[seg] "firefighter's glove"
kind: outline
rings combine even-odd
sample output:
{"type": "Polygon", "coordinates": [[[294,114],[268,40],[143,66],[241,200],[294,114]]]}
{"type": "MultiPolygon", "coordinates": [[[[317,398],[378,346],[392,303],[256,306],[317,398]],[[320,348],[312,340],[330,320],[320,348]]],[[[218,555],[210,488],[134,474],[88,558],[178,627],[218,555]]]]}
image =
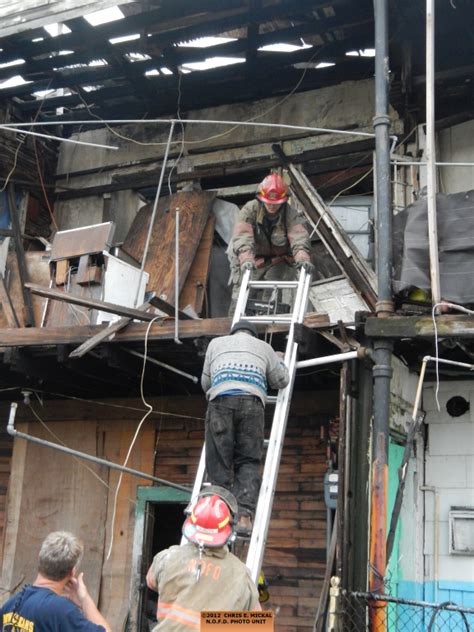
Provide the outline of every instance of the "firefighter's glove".
{"type": "Polygon", "coordinates": [[[299,270],[304,269],[307,274],[312,275],[313,275],[315,270],[315,266],[309,261],[301,261],[296,264],[297,269],[299,270]]]}
{"type": "Polygon", "coordinates": [[[256,270],[256,265],[254,261],[245,261],[241,266],[241,270],[243,274],[245,271],[249,270],[252,272],[256,270]]]}

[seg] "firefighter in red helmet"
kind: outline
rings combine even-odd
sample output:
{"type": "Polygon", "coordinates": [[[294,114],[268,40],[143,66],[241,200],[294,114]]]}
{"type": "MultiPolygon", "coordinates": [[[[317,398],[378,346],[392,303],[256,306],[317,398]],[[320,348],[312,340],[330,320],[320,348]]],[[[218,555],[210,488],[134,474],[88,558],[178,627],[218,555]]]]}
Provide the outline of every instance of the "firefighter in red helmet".
{"type": "Polygon", "coordinates": [[[240,289],[242,273],[245,269],[251,269],[255,280],[291,280],[295,278],[297,269],[304,267],[308,273],[313,273],[314,267],[311,261],[311,243],[304,219],[288,202],[289,190],[287,185],[278,173],[272,172],[259,185],[255,199],[245,204],[239,213],[228,250],[233,284],[232,300],[229,313],[233,314],[240,289]]]}
{"type": "Polygon", "coordinates": [[[183,525],[182,533],[189,542],[181,546],[176,545],[158,553],[148,571],[146,579],[148,587],[158,592],[157,623],[152,632],[179,632],[199,629],[201,610],[222,611],[261,610],[257,589],[246,566],[229,551],[227,544],[233,535],[233,525],[237,502],[230,492],[217,486],[212,486],[199,495],[197,501],[191,504],[191,509],[183,525]]]}

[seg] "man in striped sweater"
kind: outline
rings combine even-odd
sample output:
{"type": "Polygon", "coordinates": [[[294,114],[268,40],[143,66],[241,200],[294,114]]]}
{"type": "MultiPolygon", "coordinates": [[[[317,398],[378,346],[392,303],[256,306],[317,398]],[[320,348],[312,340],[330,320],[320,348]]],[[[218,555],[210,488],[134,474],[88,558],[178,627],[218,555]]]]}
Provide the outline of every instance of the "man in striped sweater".
{"type": "Polygon", "coordinates": [[[209,481],[232,491],[238,502],[239,510],[238,535],[250,535],[260,486],[260,467],[263,447],[264,429],[264,410],[268,386],[273,389],[282,389],[289,383],[289,372],[283,361],[283,354],[274,351],[270,345],[259,339],[255,325],[242,319],[233,326],[229,335],[214,339],[210,343],[207,350],[201,380],[202,387],[209,402],[206,416],[205,431],[206,453],[206,468],[209,481]]]}

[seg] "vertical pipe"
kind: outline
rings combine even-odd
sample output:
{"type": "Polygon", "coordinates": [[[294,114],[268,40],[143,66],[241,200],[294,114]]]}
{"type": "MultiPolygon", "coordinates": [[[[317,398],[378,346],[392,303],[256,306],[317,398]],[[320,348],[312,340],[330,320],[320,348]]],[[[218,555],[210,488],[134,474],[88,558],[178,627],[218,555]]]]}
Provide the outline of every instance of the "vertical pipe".
{"type": "MultiPolygon", "coordinates": [[[[391,204],[389,116],[388,111],[389,77],[388,36],[388,0],[374,0],[375,20],[375,109],[374,126],[376,146],[377,234],[378,232],[377,252],[378,301],[376,307],[377,316],[382,317],[394,311],[391,282],[392,270],[392,215],[391,204]]],[[[386,567],[387,464],[390,408],[391,355],[393,345],[391,340],[374,340],[375,364],[373,368],[374,392],[373,448],[371,472],[371,523],[369,560],[370,564],[369,583],[370,592],[383,592],[386,567]]],[[[371,613],[371,629],[381,632],[386,629],[386,608],[372,608],[371,613]]]]}
{"type": "Polygon", "coordinates": [[[344,548],[344,526],[349,517],[344,513],[347,490],[345,486],[346,480],[346,471],[347,411],[349,391],[349,370],[348,363],[346,362],[341,366],[340,376],[339,421],[338,446],[338,473],[337,522],[336,561],[336,575],[341,579],[341,583],[344,588],[347,587],[344,548]]]}
{"type": "Polygon", "coordinates": [[[391,288],[392,264],[391,244],[392,240],[391,189],[390,174],[390,118],[388,112],[389,76],[388,41],[388,0],[374,0],[375,16],[375,116],[373,122],[375,134],[376,150],[376,184],[377,214],[377,263],[378,285],[378,300],[376,308],[377,313],[382,315],[394,311],[391,288]]]}
{"type": "Polygon", "coordinates": [[[433,304],[439,303],[441,298],[440,284],[437,227],[436,195],[437,191],[436,172],[435,125],[434,81],[435,59],[435,0],[426,0],[426,152],[427,174],[427,194],[428,228],[430,267],[431,291],[433,304]]]}
{"type": "Polygon", "coordinates": [[[177,344],[182,344],[179,338],[179,241],[180,219],[180,213],[179,208],[176,208],[175,215],[175,331],[174,342],[177,344]]]}

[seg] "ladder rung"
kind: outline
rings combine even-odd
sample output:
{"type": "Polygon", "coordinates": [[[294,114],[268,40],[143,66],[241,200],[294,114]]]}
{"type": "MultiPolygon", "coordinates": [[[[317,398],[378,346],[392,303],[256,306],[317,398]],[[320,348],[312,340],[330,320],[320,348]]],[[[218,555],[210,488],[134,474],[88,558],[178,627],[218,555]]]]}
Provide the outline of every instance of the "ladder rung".
{"type": "Polygon", "coordinates": [[[298,281],[249,281],[248,286],[253,289],[266,289],[270,288],[283,289],[290,289],[298,287],[298,281]]]}
{"type": "Polygon", "coordinates": [[[261,323],[265,324],[280,323],[291,323],[293,319],[293,314],[283,315],[274,314],[276,315],[267,314],[269,315],[265,315],[248,317],[243,316],[242,319],[253,323],[261,323]]]}
{"type": "Polygon", "coordinates": [[[273,404],[277,402],[277,396],[267,396],[266,399],[266,403],[271,403],[273,404]]]}

